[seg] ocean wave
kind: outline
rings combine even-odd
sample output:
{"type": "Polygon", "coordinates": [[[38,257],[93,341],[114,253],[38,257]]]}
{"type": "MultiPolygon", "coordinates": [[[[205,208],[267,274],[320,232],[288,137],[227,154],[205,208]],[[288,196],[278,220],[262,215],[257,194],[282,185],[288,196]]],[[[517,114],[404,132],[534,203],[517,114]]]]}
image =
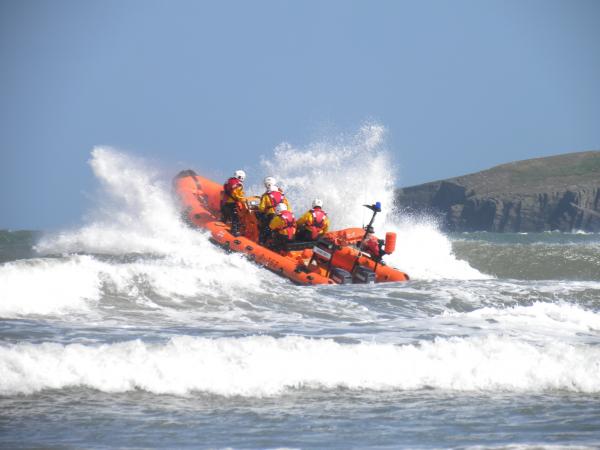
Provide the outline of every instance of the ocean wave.
{"type": "Polygon", "coordinates": [[[60,389],[80,386],[107,392],[125,392],[139,389],[157,394],[186,395],[194,391],[226,396],[277,396],[291,389],[408,390],[433,389],[460,391],[475,391],[534,392],[555,390],[594,393],[600,392],[600,348],[568,344],[556,341],[540,346],[501,336],[438,339],[413,345],[399,345],[370,343],[342,344],[330,339],[309,339],[301,337],[276,338],[264,336],[211,339],[183,336],[161,344],[148,344],[139,340],[94,346],[78,344],[63,345],[54,343],[0,345],[0,392],[4,395],[29,394],[46,389],[60,389]]]}
{"type": "MultiPolygon", "coordinates": [[[[595,343],[597,334],[600,330],[600,314],[596,311],[577,304],[570,304],[563,301],[556,303],[536,301],[528,305],[517,305],[502,307],[484,307],[468,312],[445,311],[441,316],[442,319],[456,321],[466,327],[477,325],[481,326],[485,324],[485,332],[488,333],[493,330],[514,336],[527,337],[528,341],[534,341],[545,342],[549,339],[559,339],[584,342],[591,337],[595,343]]],[[[600,289],[600,284],[597,284],[596,289],[600,289]]]]}
{"type": "Polygon", "coordinates": [[[250,298],[265,291],[264,286],[273,275],[260,273],[260,269],[238,255],[215,254],[186,256],[180,255],[160,258],[152,257],[114,258],[103,260],[91,255],[71,255],[54,258],[40,258],[15,261],[0,265],[0,317],[11,318],[32,315],[48,315],[67,316],[73,313],[97,313],[102,305],[109,307],[110,299],[119,299],[133,306],[137,304],[157,308],[161,306],[156,302],[162,298],[167,298],[172,306],[186,299],[205,300],[217,298],[250,298]]]}
{"type": "Polygon", "coordinates": [[[32,259],[15,261],[0,265],[0,317],[17,317],[22,315],[39,314],[67,314],[74,311],[90,311],[90,302],[97,302],[101,297],[101,281],[98,276],[103,265],[95,261],[90,256],[77,256],[65,259],[32,259]]]}

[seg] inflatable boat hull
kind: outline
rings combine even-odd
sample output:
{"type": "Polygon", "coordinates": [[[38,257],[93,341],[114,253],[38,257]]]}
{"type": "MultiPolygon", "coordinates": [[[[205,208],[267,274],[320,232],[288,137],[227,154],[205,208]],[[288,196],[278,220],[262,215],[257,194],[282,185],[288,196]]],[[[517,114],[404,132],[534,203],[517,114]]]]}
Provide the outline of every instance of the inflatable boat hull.
{"type": "Polygon", "coordinates": [[[365,231],[360,228],[350,228],[325,234],[325,241],[330,243],[329,248],[321,249],[317,243],[298,244],[292,249],[280,252],[275,251],[258,243],[258,223],[253,209],[257,203],[257,198],[251,198],[251,202],[241,205],[240,212],[242,236],[234,236],[230,231],[230,226],[220,221],[220,205],[223,188],[218,183],[200,176],[189,169],[178,174],[173,181],[173,189],[177,196],[182,208],[182,219],[191,226],[208,230],[211,235],[211,241],[228,251],[244,253],[249,259],[273,272],[301,285],[352,283],[406,281],[410,278],[405,273],[373,260],[353,246],[363,238],[365,231]]]}

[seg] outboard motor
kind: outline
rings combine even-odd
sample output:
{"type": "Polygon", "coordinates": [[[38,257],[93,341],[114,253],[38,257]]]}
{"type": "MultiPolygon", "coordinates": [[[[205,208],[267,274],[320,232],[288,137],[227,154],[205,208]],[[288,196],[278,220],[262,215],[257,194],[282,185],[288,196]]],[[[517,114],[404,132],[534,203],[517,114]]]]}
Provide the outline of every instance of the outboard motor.
{"type": "Polygon", "coordinates": [[[331,269],[330,275],[330,279],[334,281],[335,283],[340,284],[351,284],[353,281],[352,275],[347,271],[337,267],[331,269]]]}
{"type": "Polygon", "coordinates": [[[361,266],[357,266],[354,271],[353,278],[354,283],[364,284],[375,283],[376,281],[376,275],[374,271],[368,268],[361,266]]]}
{"type": "Polygon", "coordinates": [[[330,240],[325,238],[322,238],[313,243],[313,257],[322,261],[325,262],[331,263],[332,258],[335,251],[336,251],[336,247],[335,243],[330,240]]]}

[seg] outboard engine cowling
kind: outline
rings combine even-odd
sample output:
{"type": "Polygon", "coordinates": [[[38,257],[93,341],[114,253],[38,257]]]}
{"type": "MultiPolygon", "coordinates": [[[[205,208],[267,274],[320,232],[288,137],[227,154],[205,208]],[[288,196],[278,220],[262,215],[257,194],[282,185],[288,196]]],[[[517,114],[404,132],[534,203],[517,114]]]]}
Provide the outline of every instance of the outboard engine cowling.
{"type": "Polygon", "coordinates": [[[353,276],[353,282],[362,284],[375,283],[376,281],[376,275],[374,271],[368,268],[362,266],[358,266],[355,270],[353,276]]]}
{"type": "Polygon", "coordinates": [[[352,284],[353,281],[351,273],[343,269],[335,267],[331,270],[329,278],[338,284],[352,284]]]}

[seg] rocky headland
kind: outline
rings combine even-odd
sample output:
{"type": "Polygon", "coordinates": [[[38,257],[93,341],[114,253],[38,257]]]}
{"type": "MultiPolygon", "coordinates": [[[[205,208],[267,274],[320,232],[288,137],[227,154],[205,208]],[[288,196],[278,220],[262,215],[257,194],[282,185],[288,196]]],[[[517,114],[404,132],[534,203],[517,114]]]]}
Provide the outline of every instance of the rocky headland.
{"type": "Polygon", "coordinates": [[[600,151],[590,151],[519,161],[501,165],[476,173],[399,189],[396,195],[396,205],[401,211],[420,214],[425,213],[439,217],[445,229],[453,231],[528,232],[551,231],[600,231],[600,151]]]}

